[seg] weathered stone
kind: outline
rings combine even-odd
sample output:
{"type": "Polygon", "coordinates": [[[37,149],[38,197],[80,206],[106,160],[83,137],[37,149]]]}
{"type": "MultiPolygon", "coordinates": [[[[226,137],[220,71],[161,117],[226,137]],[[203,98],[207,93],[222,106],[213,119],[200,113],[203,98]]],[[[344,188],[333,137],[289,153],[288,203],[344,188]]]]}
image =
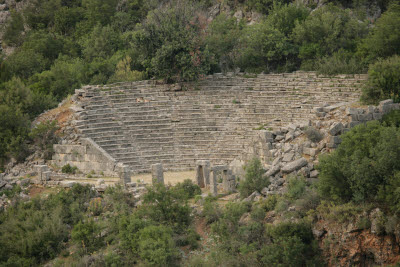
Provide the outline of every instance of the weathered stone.
{"type": "Polygon", "coordinates": [[[131,182],[131,170],[129,166],[122,164],[121,164],[118,166],[119,170],[118,175],[119,173],[120,182],[124,185],[131,182]]]}
{"type": "Polygon", "coordinates": [[[305,147],[303,149],[303,153],[307,155],[313,156],[317,155],[316,154],[317,149],[313,148],[309,148],[305,147]]]}
{"type": "Polygon", "coordinates": [[[328,132],[330,135],[334,136],[339,134],[344,127],[342,123],[340,122],[336,122],[338,123],[334,123],[330,128],[328,132]]]}
{"type": "Polygon", "coordinates": [[[329,143],[335,144],[337,145],[341,143],[342,142],[340,137],[338,136],[331,136],[329,139],[329,143]]]}
{"type": "Polygon", "coordinates": [[[272,166],[272,168],[265,173],[264,176],[268,177],[273,176],[279,172],[280,170],[280,165],[274,165],[276,166],[272,166]]]}
{"type": "Polygon", "coordinates": [[[382,113],[373,113],[373,119],[376,120],[381,120],[383,116],[382,117],[382,113]]]}
{"type": "Polygon", "coordinates": [[[294,132],[288,132],[285,136],[285,142],[287,142],[293,140],[295,136],[294,137],[294,132]]]}
{"type": "Polygon", "coordinates": [[[316,170],[314,170],[310,172],[310,178],[317,178],[319,174],[320,173],[316,170]]]}
{"type": "Polygon", "coordinates": [[[282,135],[277,135],[275,138],[276,141],[280,141],[284,139],[285,137],[282,135]]]}
{"type": "Polygon", "coordinates": [[[304,166],[307,165],[308,162],[307,161],[305,158],[301,158],[297,160],[296,160],[285,165],[281,170],[284,173],[290,173],[294,171],[298,170],[304,166]]]}
{"type": "Polygon", "coordinates": [[[294,156],[295,156],[293,152],[291,153],[286,153],[283,158],[282,161],[285,162],[289,162],[293,160],[294,156]]]}
{"type": "Polygon", "coordinates": [[[243,201],[251,202],[258,196],[260,196],[260,193],[256,191],[254,191],[251,195],[244,199],[243,201]]]}
{"type": "Polygon", "coordinates": [[[154,164],[151,166],[152,172],[152,183],[155,184],[157,183],[164,184],[164,178],[163,167],[161,163],[156,163],[158,164],[154,164]]]}
{"type": "Polygon", "coordinates": [[[201,161],[197,161],[196,164],[196,179],[197,183],[201,188],[208,187],[210,184],[210,161],[203,160],[201,161]]]}

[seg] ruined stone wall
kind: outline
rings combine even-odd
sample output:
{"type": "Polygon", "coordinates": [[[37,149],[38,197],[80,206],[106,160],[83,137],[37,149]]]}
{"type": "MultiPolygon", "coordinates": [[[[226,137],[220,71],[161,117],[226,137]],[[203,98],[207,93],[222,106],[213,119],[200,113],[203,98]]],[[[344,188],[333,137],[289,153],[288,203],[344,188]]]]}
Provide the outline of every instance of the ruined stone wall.
{"type": "Polygon", "coordinates": [[[314,115],[313,108],[319,106],[323,103],[329,104],[358,101],[360,94],[360,88],[366,79],[366,75],[345,75],[334,77],[324,77],[308,72],[295,72],[295,73],[248,76],[243,74],[223,76],[218,74],[210,76],[196,83],[167,85],[151,81],[129,82],[103,86],[88,86],[77,92],[82,110],[78,112],[80,119],[77,124],[82,135],[91,138],[117,161],[131,166],[134,172],[149,171],[151,164],[160,163],[168,170],[181,170],[194,168],[196,160],[210,160],[212,164],[228,164],[245,150],[259,129],[274,129],[292,122],[311,119],[314,115]]]}
{"type": "Polygon", "coordinates": [[[69,164],[78,168],[81,172],[85,173],[89,173],[94,170],[97,173],[101,172],[107,176],[117,176],[116,161],[105,151],[95,143],[89,138],[81,138],[81,145],[62,145],[58,144],[54,145],[54,151],[55,153],[51,162],[51,164],[61,167],[65,165],[69,164]]]}

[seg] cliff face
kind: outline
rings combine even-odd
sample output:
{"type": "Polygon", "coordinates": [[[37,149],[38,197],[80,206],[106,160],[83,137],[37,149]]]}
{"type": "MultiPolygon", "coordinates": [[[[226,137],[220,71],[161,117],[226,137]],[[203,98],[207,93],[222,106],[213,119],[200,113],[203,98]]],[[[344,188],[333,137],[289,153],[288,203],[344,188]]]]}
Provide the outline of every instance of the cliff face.
{"type": "Polygon", "coordinates": [[[314,226],[314,233],[318,239],[320,248],[324,259],[328,264],[328,266],[366,266],[389,265],[394,264],[400,261],[400,257],[399,234],[389,234],[379,235],[370,229],[361,229],[357,224],[352,222],[344,223],[333,223],[326,220],[319,220],[314,226]]]}

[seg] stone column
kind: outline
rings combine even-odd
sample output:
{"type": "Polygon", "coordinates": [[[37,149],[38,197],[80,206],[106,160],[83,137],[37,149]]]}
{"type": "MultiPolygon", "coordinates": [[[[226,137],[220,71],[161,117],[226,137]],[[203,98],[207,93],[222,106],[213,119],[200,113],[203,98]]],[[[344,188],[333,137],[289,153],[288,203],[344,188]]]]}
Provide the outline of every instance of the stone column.
{"type": "Polygon", "coordinates": [[[161,163],[156,163],[158,164],[154,164],[151,166],[152,172],[152,182],[153,184],[158,183],[164,184],[164,182],[163,167],[161,163]]]}
{"type": "Polygon", "coordinates": [[[40,183],[46,183],[49,179],[50,181],[50,173],[49,169],[47,165],[35,165],[34,168],[37,173],[37,176],[40,183]]]}
{"type": "Polygon", "coordinates": [[[216,171],[212,171],[211,173],[210,186],[210,192],[212,196],[216,196],[218,195],[217,180],[217,173],[216,171]]]}
{"type": "Polygon", "coordinates": [[[120,166],[119,167],[119,174],[120,182],[125,186],[126,184],[131,182],[131,177],[132,173],[130,167],[126,165],[122,165],[120,166]]]}
{"type": "Polygon", "coordinates": [[[210,183],[210,162],[206,160],[196,161],[196,181],[200,188],[209,187],[210,183]]]}

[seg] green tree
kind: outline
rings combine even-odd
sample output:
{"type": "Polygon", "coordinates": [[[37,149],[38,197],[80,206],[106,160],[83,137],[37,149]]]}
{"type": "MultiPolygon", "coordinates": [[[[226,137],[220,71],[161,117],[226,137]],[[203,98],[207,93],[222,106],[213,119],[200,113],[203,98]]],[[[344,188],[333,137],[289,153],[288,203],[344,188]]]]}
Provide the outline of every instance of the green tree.
{"type": "Polygon", "coordinates": [[[367,23],[361,23],[351,15],[351,10],[345,10],[330,4],[316,10],[302,22],[297,22],[294,30],[293,31],[293,40],[300,46],[299,55],[301,59],[305,60],[304,64],[312,68],[313,62],[312,60],[323,56],[330,55],[334,52],[343,49],[350,51],[355,51],[357,42],[367,34],[367,23]]]}
{"type": "Polygon", "coordinates": [[[210,67],[210,56],[207,48],[204,43],[204,38],[205,20],[195,12],[195,7],[187,1],[183,1],[178,4],[174,3],[161,9],[154,10],[150,12],[146,20],[134,35],[134,46],[137,46],[141,54],[141,61],[149,75],[164,79],[167,82],[177,82],[195,80],[209,71],[210,67]]]}
{"type": "Polygon", "coordinates": [[[361,100],[367,103],[372,103],[377,104],[381,100],[391,98],[398,103],[400,100],[400,56],[396,55],[394,56],[383,60],[381,59],[370,65],[368,72],[368,82],[363,88],[361,100]]]}
{"type": "Polygon", "coordinates": [[[248,196],[255,191],[259,191],[259,192],[265,187],[269,185],[269,180],[267,177],[263,177],[264,172],[265,172],[263,168],[262,169],[261,161],[257,158],[253,158],[245,167],[245,171],[246,171],[244,180],[241,181],[239,185],[239,191],[242,197],[246,197],[248,196]]]}
{"type": "Polygon", "coordinates": [[[380,57],[386,58],[400,53],[400,4],[393,3],[389,8],[376,22],[375,26],[371,30],[367,37],[363,41],[359,48],[359,50],[362,56],[367,58],[367,61],[370,61],[380,57]]]}
{"type": "Polygon", "coordinates": [[[234,59],[235,61],[234,49],[240,36],[242,26],[236,22],[236,19],[232,17],[228,17],[226,14],[222,13],[213,20],[207,29],[207,33],[206,42],[211,54],[214,56],[214,63],[212,67],[213,71],[224,71],[230,70],[234,68],[234,59]]]}
{"type": "Polygon", "coordinates": [[[13,10],[11,12],[11,17],[8,21],[4,32],[3,39],[5,43],[4,44],[17,46],[21,44],[23,40],[22,35],[21,35],[24,30],[24,23],[23,19],[22,14],[13,10]]]}
{"type": "Polygon", "coordinates": [[[175,265],[177,260],[179,256],[179,251],[178,251],[172,238],[172,233],[171,229],[165,226],[159,225],[161,226],[149,226],[144,228],[139,231],[138,236],[138,250],[140,258],[147,264],[154,266],[171,266],[175,265]]]}
{"type": "Polygon", "coordinates": [[[342,143],[332,154],[321,156],[318,168],[320,172],[318,189],[322,197],[345,202],[352,200],[356,202],[374,201],[378,201],[377,194],[381,188],[386,187],[394,175],[400,170],[400,166],[399,162],[400,158],[400,131],[394,127],[384,127],[377,121],[373,121],[363,125],[359,125],[355,127],[349,132],[341,136],[342,143]]]}
{"type": "Polygon", "coordinates": [[[266,22],[248,26],[244,29],[237,48],[237,65],[243,70],[251,72],[259,72],[264,71],[268,72],[275,71],[289,71],[293,69],[293,62],[297,54],[297,49],[283,33],[271,26],[268,22],[266,22]]]}

